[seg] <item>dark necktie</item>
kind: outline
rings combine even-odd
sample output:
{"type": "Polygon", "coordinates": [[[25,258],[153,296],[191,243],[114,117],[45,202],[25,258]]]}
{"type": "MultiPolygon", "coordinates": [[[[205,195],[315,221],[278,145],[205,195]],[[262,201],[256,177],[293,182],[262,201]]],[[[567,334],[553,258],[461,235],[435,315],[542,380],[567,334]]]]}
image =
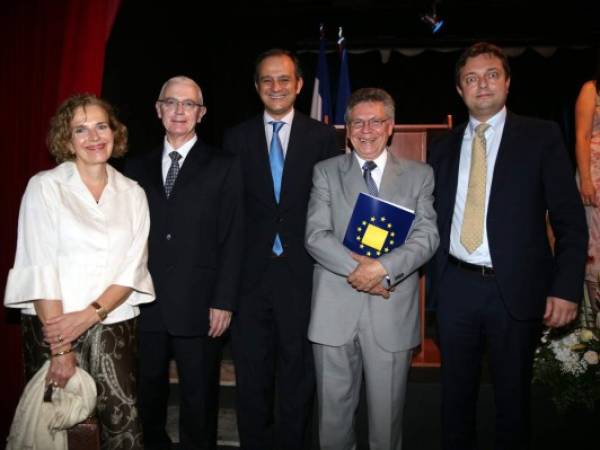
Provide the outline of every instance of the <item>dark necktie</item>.
{"type": "Polygon", "coordinates": [[[168,154],[171,159],[171,164],[166,177],[164,186],[165,190],[166,197],[169,198],[174,185],[178,174],[180,169],[179,163],[178,161],[183,157],[177,151],[173,151],[168,154]]]}
{"type": "MultiPolygon", "coordinates": [[[[285,123],[278,121],[273,121],[269,123],[273,126],[273,133],[270,145],[269,156],[275,198],[277,203],[279,203],[280,199],[281,186],[284,161],[283,149],[279,135],[279,132],[285,123]]],[[[283,252],[283,249],[279,234],[276,234],[272,249],[273,253],[280,256],[283,252]]]]}
{"type": "Polygon", "coordinates": [[[363,165],[362,170],[363,168],[363,177],[367,186],[370,195],[377,197],[378,195],[378,189],[376,184],[371,174],[372,170],[374,170],[377,166],[375,162],[371,161],[366,161],[363,165]]]}

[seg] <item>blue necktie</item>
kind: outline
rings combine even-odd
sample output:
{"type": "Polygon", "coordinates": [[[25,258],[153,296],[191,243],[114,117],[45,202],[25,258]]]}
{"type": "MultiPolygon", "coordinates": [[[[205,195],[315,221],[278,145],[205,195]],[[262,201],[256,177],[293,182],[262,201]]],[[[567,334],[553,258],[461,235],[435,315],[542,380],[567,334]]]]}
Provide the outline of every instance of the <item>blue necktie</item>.
{"type": "Polygon", "coordinates": [[[372,177],[371,172],[373,170],[377,167],[376,163],[372,161],[366,161],[363,165],[362,170],[363,168],[363,176],[370,195],[377,197],[378,195],[378,189],[374,180],[372,177]]]}
{"type": "MultiPolygon", "coordinates": [[[[278,121],[273,121],[269,123],[273,125],[273,134],[270,145],[269,154],[270,165],[276,202],[279,203],[280,199],[281,185],[284,162],[284,157],[282,144],[278,133],[285,123],[278,121]]],[[[273,253],[280,256],[283,252],[283,249],[279,235],[277,234],[274,241],[272,249],[273,253]]]]}

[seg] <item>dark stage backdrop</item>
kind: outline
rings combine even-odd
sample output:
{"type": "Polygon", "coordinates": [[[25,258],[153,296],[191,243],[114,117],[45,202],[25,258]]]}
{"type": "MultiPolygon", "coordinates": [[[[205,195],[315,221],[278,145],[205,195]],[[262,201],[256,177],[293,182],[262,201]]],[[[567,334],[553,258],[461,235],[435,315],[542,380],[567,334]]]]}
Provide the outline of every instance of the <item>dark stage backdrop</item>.
{"type": "MultiPolygon", "coordinates": [[[[465,110],[454,86],[453,76],[454,64],[461,49],[478,39],[488,39],[503,46],[526,48],[519,56],[510,58],[513,74],[508,106],[515,112],[559,121],[568,142],[572,141],[572,110],[579,87],[593,73],[597,51],[592,37],[600,34],[600,19],[594,29],[587,22],[574,20],[585,15],[579,12],[563,13],[564,21],[560,22],[560,9],[551,15],[521,8],[519,15],[504,9],[494,15],[481,6],[474,11],[487,14],[484,23],[475,28],[461,19],[462,31],[450,22],[449,34],[433,37],[418,19],[418,8],[411,9],[402,1],[398,2],[404,9],[367,6],[392,2],[256,2],[254,6],[238,7],[229,4],[221,11],[208,13],[200,1],[195,7],[181,8],[145,5],[143,19],[137,2],[124,0],[107,49],[103,94],[118,106],[122,118],[129,128],[132,153],[143,152],[160,142],[163,134],[154,110],[154,101],[163,82],[172,75],[185,74],[197,80],[203,89],[208,112],[199,128],[199,134],[210,143],[220,144],[224,129],[260,111],[260,104],[253,86],[253,61],[261,51],[278,46],[296,50],[302,64],[305,84],[297,104],[300,111],[309,112],[317,55],[319,21],[324,20],[329,47],[328,60],[331,84],[336,87],[339,65],[335,44],[337,25],[343,25],[349,52],[349,67],[352,89],[369,86],[382,87],[389,91],[397,102],[397,123],[436,123],[444,121],[447,114],[453,114],[456,124],[466,118],[465,110]],[[405,56],[392,49],[400,45],[404,48],[427,48],[416,56],[405,56]],[[531,48],[533,44],[556,48],[554,54],[547,58],[531,48]],[[392,48],[390,60],[383,64],[378,48],[392,48]],[[570,35],[565,28],[578,26],[587,28],[570,35]],[[580,35],[577,47],[568,38],[580,35]],[[546,18],[547,22],[528,20],[533,17],[546,18]],[[339,6],[317,7],[319,3],[339,6]]],[[[457,3],[473,7],[472,2],[462,1],[457,3]]]]}

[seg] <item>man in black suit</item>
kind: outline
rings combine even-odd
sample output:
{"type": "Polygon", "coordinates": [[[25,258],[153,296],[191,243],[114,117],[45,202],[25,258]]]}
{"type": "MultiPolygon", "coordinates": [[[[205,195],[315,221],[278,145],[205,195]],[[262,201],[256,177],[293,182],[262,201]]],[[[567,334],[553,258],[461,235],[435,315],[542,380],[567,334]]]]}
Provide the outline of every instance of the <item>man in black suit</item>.
{"type": "Polygon", "coordinates": [[[238,125],[225,134],[224,148],[240,155],[243,175],[246,236],[242,283],[242,298],[232,326],[233,349],[236,372],[237,421],[242,449],[302,449],[314,392],[314,373],[311,346],[306,336],[310,310],[313,262],[303,246],[308,201],[312,182],[312,171],[315,163],[338,153],[333,129],[309,118],[294,109],[294,102],[304,84],[297,59],[288,51],[274,49],[262,54],[256,62],[255,86],[265,108],[264,113],[238,125]],[[277,424],[274,428],[273,397],[277,399],[275,410],[277,424]],[[274,396],[275,378],[278,392],[274,396]]]}
{"type": "Polygon", "coordinates": [[[442,448],[466,450],[476,448],[475,415],[482,353],[487,349],[495,393],[496,415],[495,449],[529,449],[529,402],[533,358],[542,323],[552,327],[564,326],[575,318],[581,294],[587,247],[587,232],[583,208],[576,187],[570,161],[558,128],[554,123],[515,115],[506,110],[505,103],[510,83],[510,73],[507,58],[497,46],[480,42],[467,49],[458,60],[455,73],[457,90],[469,110],[470,118],[468,123],[458,127],[430,148],[430,160],[435,172],[435,201],[441,242],[433,263],[433,297],[436,302],[442,358],[442,448]],[[553,255],[546,231],[546,212],[556,238],[553,255]]]}
{"type": "Polygon", "coordinates": [[[173,357],[177,365],[181,398],[179,430],[181,447],[185,449],[215,448],[214,433],[209,426],[212,405],[208,399],[217,387],[210,384],[215,366],[210,339],[221,335],[228,327],[235,307],[242,252],[243,230],[241,175],[238,157],[224,155],[202,142],[195,133],[195,127],[206,113],[200,88],[194,81],[178,75],[163,84],[155,109],[166,131],[164,143],[144,157],[128,162],[125,168],[127,175],[138,181],[145,190],[150,208],[151,226],[149,241],[149,269],[155,285],[157,297],[155,302],[142,310],[138,321],[139,337],[139,357],[138,396],[146,449],[170,449],[170,441],[165,430],[169,382],[168,374],[169,362],[173,357]]]}

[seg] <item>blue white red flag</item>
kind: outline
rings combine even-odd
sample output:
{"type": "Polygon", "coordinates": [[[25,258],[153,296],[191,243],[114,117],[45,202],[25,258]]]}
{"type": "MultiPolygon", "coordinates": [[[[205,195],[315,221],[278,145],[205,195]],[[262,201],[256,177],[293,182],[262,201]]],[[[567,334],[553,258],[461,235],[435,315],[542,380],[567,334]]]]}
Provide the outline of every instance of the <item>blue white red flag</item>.
{"type": "Polygon", "coordinates": [[[320,121],[326,124],[330,124],[333,118],[332,111],[330,88],[329,77],[326,54],[326,45],[324,29],[324,25],[320,23],[320,45],[318,61],[313,90],[310,116],[316,120],[320,121]]]}

